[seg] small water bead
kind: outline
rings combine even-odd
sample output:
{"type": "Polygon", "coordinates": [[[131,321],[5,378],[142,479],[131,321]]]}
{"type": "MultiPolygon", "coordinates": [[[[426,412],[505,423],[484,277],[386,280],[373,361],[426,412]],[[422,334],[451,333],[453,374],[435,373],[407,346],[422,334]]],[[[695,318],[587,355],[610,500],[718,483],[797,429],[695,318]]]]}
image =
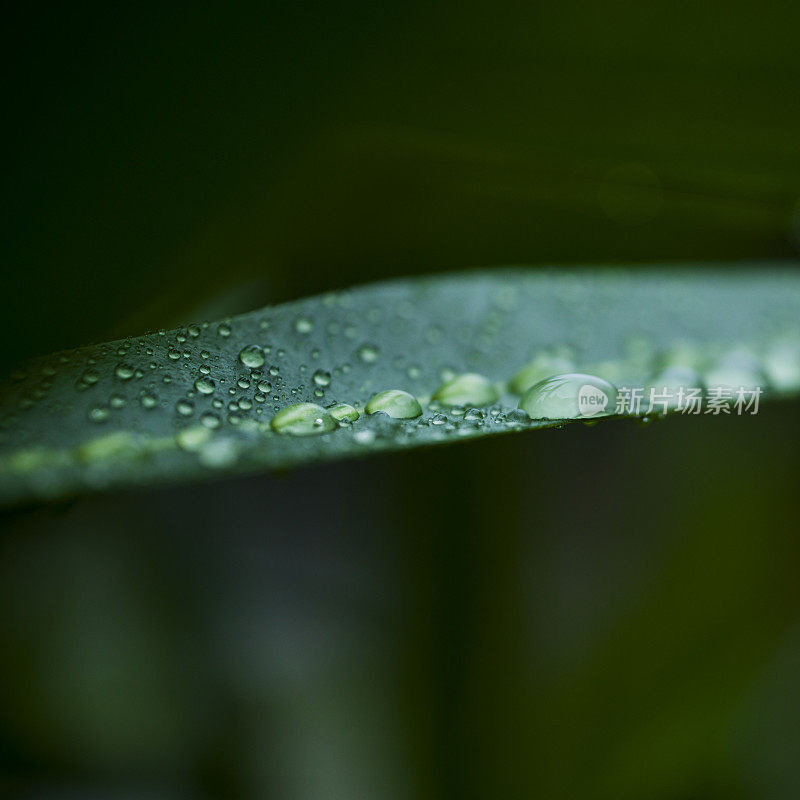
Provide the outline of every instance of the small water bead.
{"type": "Polygon", "coordinates": [[[351,405],[342,403],[329,406],[327,410],[334,419],[338,422],[354,422],[359,419],[359,413],[356,408],[351,405]]]}
{"type": "Polygon", "coordinates": [[[176,404],[176,410],[180,415],[185,416],[191,416],[194,412],[194,407],[193,403],[188,400],[184,399],[179,399],[176,404]]]}
{"type": "Polygon", "coordinates": [[[211,429],[215,429],[219,427],[221,423],[219,416],[211,412],[205,412],[201,417],[201,423],[207,427],[211,429]]]}
{"type": "Polygon", "coordinates": [[[81,378],[82,382],[88,386],[94,385],[98,381],[99,377],[99,373],[94,368],[89,368],[84,371],[81,378]]]}
{"type": "Polygon", "coordinates": [[[213,393],[216,385],[214,380],[204,374],[203,376],[197,378],[194,383],[195,389],[201,394],[208,395],[213,393]]]}
{"type": "Polygon", "coordinates": [[[364,344],[358,349],[357,354],[358,358],[364,363],[371,364],[377,362],[380,356],[380,351],[377,346],[369,344],[364,344]]]}
{"type": "Polygon", "coordinates": [[[294,323],[294,328],[297,333],[301,335],[307,335],[311,333],[314,327],[313,322],[311,319],[304,317],[298,317],[294,323]]]}
{"type": "Polygon", "coordinates": [[[257,389],[262,393],[267,394],[271,392],[272,386],[270,382],[265,380],[260,380],[257,385],[257,389]]]}
{"type": "Polygon", "coordinates": [[[224,338],[230,337],[232,330],[231,325],[227,323],[223,322],[218,325],[217,330],[218,335],[224,338]]]}
{"type": "Polygon", "coordinates": [[[142,406],[146,409],[151,409],[155,408],[158,403],[158,399],[156,395],[150,392],[146,392],[141,395],[140,401],[142,406]]]}
{"type": "Polygon", "coordinates": [[[170,348],[168,352],[168,358],[172,360],[179,360],[181,357],[181,353],[178,349],[174,348],[170,348]]]}
{"type": "Polygon", "coordinates": [[[397,389],[390,389],[374,394],[367,404],[365,410],[367,414],[374,414],[380,412],[386,413],[390,417],[397,419],[411,419],[422,415],[422,409],[417,399],[408,392],[397,389]]]}
{"type": "Polygon", "coordinates": [[[519,408],[525,412],[533,419],[579,419],[596,416],[603,416],[615,413],[617,401],[617,389],[608,381],[593,375],[578,373],[569,373],[553,376],[537,383],[528,389],[520,401],[519,408]]]}
{"type": "Polygon", "coordinates": [[[250,381],[244,377],[240,377],[237,381],[237,385],[242,389],[248,389],[250,386],[250,381]]]}
{"type": "Polygon", "coordinates": [[[418,378],[420,376],[421,372],[420,368],[415,365],[411,365],[406,368],[406,373],[409,378],[414,379],[418,378]]]}
{"type": "Polygon", "coordinates": [[[279,369],[278,367],[273,365],[272,367],[271,365],[268,371],[270,376],[275,377],[279,376],[279,369]]]}
{"type": "Polygon", "coordinates": [[[322,434],[336,429],[337,425],[335,420],[327,410],[318,405],[311,403],[299,403],[287,407],[277,413],[270,422],[270,426],[276,433],[297,436],[304,436],[322,434]]]}
{"type": "Polygon", "coordinates": [[[112,394],[109,399],[110,406],[113,408],[123,408],[126,404],[126,399],[124,395],[118,394],[112,394]]]}
{"type": "Polygon", "coordinates": [[[178,446],[182,449],[191,452],[197,451],[212,438],[212,433],[207,427],[196,425],[196,426],[185,428],[176,434],[175,439],[178,446]]]}
{"type": "Polygon", "coordinates": [[[570,373],[575,367],[574,363],[566,355],[556,355],[544,353],[539,355],[519,370],[513,377],[509,383],[509,390],[515,394],[522,395],[532,386],[550,376],[560,374],[570,373]]]}
{"type": "Polygon", "coordinates": [[[485,416],[484,412],[479,409],[475,408],[470,408],[466,410],[464,416],[464,420],[470,422],[482,421],[485,416]]]}
{"type": "Polygon", "coordinates": [[[507,427],[517,427],[528,424],[530,420],[530,416],[528,412],[521,408],[516,409],[512,409],[504,415],[502,420],[507,427]]]}
{"type": "Polygon", "coordinates": [[[490,380],[484,376],[474,373],[465,373],[457,376],[442,384],[434,393],[433,399],[447,406],[460,406],[467,405],[482,406],[489,405],[497,401],[498,393],[490,380]]]}
{"type": "Polygon", "coordinates": [[[135,375],[135,369],[131,365],[124,362],[119,362],[115,368],[115,374],[118,379],[125,381],[129,380],[135,375]]]}
{"type": "Polygon", "coordinates": [[[205,350],[201,350],[200,355],[203,360],[207,360],[210,356],[210,352],[209,351],[204,349],[205,350]]]}
{"type": "Polygon", "coordinates": [[[190,324],[187,329],[190,336],[195,338],[200,336],[201,330],[200,325],[196,324],[190,324]]]}
{"type": "Polygon", "coordinates": [[[248,398],[240,398],[238,402],[239,408],[242,410],[250,410],[252,407],[252,401],[248,398]]]}
{"type": "Polygon", "coordinates": [[[443,425],[449,421],[446,415],[441,413],[437,413],[431,418],[430,423],[435,426],[443,425]]]}
{"type": "Polygon", "coordinates": [[[88,416],[91,421],[97,423],[101,423],[106,421],[110,414],[110,409],[104,405],[100,404],[94,406],[89,409],[88,416]]]}
{"type": "Polygon", "coordinates": [[[331,381],[331,375],[329,372],[322,370],[318,370],[313,373],[313,380],[316,385],[322,387],[326,387],[330,385],[331,381]]]}
{"type": "Polygon", "coordinates": [[[266,360],[263,348],[256,344],[252,344],[243,348],[239,354],[239,359],[243,365],[253,369],[257,369],[264,366],[266,360]]]}

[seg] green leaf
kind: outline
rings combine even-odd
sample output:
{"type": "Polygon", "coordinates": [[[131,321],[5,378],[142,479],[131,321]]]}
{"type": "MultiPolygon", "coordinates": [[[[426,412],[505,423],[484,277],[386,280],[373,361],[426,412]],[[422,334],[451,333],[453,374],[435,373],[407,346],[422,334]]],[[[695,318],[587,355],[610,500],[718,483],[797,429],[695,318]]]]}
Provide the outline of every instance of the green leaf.
{"type": "Polygon", "coordinates": [[[567,371],[593,374],[620,387],[646,387],[666,367],[692,368],[701,379],[757,384],[774,397],[800,391],[800,277],[791,263],[731,267],[581,270],[496,270],[375,284],[288,303],[217,322],[76,349],[33,361],[4,383],[0,403],[2,431],[0,446],[0,501],[7,504],[117,486],[183,480],[263,469],[281,470],[306,463],[560,425],[564,419],[530,419],[518,409],[521,392],[541,378],[567,371]]]}

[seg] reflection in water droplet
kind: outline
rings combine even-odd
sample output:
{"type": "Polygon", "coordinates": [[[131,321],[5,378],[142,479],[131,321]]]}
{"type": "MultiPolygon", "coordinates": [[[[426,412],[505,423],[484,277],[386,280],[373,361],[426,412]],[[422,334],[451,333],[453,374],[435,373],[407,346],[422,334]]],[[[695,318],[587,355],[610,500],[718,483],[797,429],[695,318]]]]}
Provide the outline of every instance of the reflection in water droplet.
{"type": "Polygon", "coordinates": [[[550,377],[529,388],[520,401],[519,408],[526,412],[532,419],[578,419],[597,416],[604,416],[615,412],[617,400],[617,390],[612,384],[596,376],[578,373],[568,373],[550,377]]]}
{"type": "Polygon", "coordinates": [[[335,421],[329,412],[318,405],[310,403],[299,403],[283,409],[272,418],[270,425],[275,432],[282,434],[287,434],[295,436],[303,436],[321,434],[334,430],[337,426],[335,421]]]}
{"type": "Polygon", "coordinates": [[[440,386],[433,395],[434,400],[448,406],[465,405],[482,406],[489,405],[497,401],[498,393],[489,379],[476,373],[466,373],[455,377],[440,386]]]}
{"type": "Polygon", "coordinates": [[[368,414],[382,412],[395,419],[409,419],[419,417],[422,413],[421,406],[415,397],[409,393],[398,389],[390,389],[375,394],[367,404],[365,409],[368,414]]]}

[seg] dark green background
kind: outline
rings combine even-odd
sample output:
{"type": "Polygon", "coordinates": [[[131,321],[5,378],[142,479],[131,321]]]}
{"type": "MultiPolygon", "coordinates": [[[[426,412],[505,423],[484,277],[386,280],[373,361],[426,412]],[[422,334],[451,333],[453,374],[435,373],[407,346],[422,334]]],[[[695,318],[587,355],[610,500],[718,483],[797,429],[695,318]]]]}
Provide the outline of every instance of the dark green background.
{"type": "MultiPolygon", "coordinates": [[[[677,419],[644,428],[619,424],[554,431],[203,486],[112,495],[5,515],[0,542],[0,791],[13,797],[304,798],[372,797],[795,798],[800,790],[800,750],[797,403],[783,403],[745,419],[677,419]]],[[[797,8],[786,3],[306,4],[285,2],[246,7],[18,6],[3,20],[4,207],[0,216],[5,366],[47,351],[227,314],[354,283],[475,266],[766,259],[796,254],[800,187],[797,8]]]]}

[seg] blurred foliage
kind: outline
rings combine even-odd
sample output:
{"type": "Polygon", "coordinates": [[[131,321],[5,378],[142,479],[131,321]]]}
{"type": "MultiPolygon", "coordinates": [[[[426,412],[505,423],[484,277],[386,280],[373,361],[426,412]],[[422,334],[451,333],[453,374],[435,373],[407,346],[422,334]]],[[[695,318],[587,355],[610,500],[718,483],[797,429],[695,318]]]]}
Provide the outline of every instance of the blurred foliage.
{"type": "Polygon", "coordinates": [[[10,306],[6,345],[15,358],[178,324],[201,314],[209,318],[380,277],[513,263],[645,261],[788,256],[792,251],[791,219],[800,190],[800,111],[795,101],[797,8],[778,3],[771,6],[653,3],[376,4],[269,4],[227,8],[97,7],[90,12],[55,6],[42,13],[17,6],[7,22],[6,198],[0,239],[10,306]]]}
{"type": "MultiPolygon", "coordinates": [[[[281,480],[258,476],[204,486],[111,495],[4,514],[0,544],[0,793],[10,797],[89,798],[542,797],[794,800],[800,792],[798,664],[797,403],[785,403],[750,418],[676,419],[648,427],[597,425],[302,470],[281,480]]],[[[5,370],[31,355],[224,315],[369,280],[478,266],[788,257],[796,249],[800,189],[800,106],[796,103],[798,7],[781,3],[561,3],[254,4],[248,7],[16,5],[3,16],[4,186],[0,231],[5,370]]]]}

